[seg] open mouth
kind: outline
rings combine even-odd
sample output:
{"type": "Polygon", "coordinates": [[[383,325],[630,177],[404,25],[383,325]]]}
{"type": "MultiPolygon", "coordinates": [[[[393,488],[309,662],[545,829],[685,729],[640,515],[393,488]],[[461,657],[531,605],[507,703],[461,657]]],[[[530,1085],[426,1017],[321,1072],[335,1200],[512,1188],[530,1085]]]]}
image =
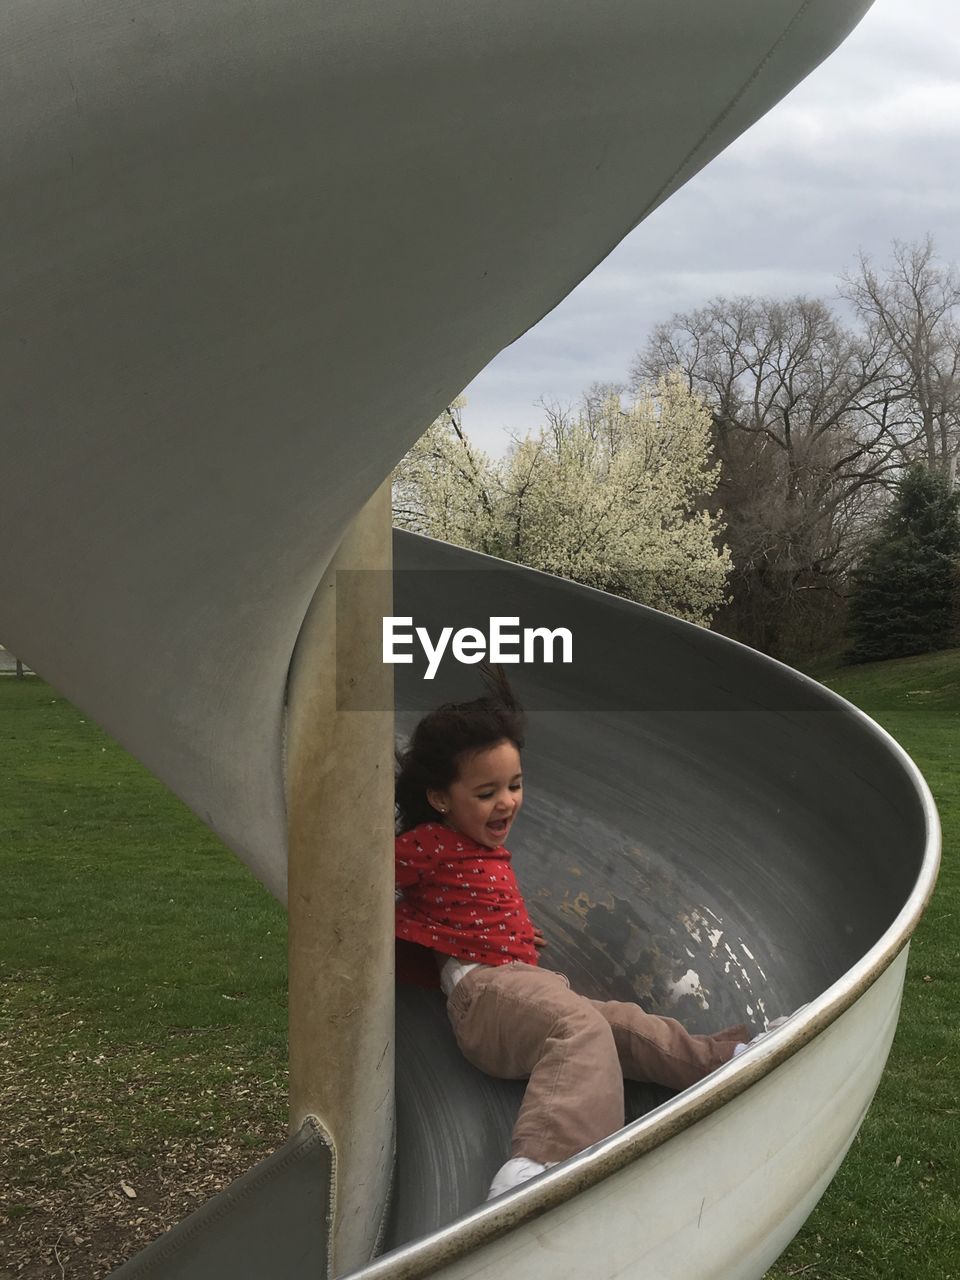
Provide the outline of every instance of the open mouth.
{"type": "Polygon", "coordinates": [[[489,821],[487,825],[492,832],[496,834],[502,834],[508,829],[510,819],[506,818],[489,821]]]}

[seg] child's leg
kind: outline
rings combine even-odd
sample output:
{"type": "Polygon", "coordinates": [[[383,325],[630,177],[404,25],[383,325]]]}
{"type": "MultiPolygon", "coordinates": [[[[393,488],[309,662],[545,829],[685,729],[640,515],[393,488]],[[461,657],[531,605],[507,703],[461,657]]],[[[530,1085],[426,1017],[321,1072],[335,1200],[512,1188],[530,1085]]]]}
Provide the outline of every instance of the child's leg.
{"type": "Polygon", "coordinates": [[[518,963],[472,971],[451,994],[448,1009],[459,1047],[470,1062],[488,1074],[507,1079],[530,1077],[512,1137],[511,1153],[544,1164],[563,1160],[620,1128],[624,1122],[622,1075],[612,1029],[590,1002],[570,991],[566,978],[538,967],[518,963]]]}
{"type": "Polygon", "coordinates": [[[594,1008],[601,1013],[612,1029],[624,1076],[632,1080],[659,1084],[680,1090],[697,1082],[731,1058],[736,1044],[749,1039],[749,1033],[743,1024],[709,1035],[692,1035],[677,1020],[647,1013],[637,1004],[630,1002],[592,1001],[594,1008]]]}

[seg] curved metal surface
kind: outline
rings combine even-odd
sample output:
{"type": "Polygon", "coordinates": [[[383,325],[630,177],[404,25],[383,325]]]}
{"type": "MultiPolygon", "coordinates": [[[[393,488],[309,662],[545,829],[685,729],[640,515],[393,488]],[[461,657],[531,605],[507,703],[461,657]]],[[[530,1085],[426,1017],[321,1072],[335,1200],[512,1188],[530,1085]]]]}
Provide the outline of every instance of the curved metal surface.
{"type": "Polygon", "coordinates": [[[655,206],[788,91],[840,42],[869,6],[869,0],[529,0],[397,0],[389,5],[350,0],[86,0],[8,0],[0,17],[0,425],[7,446],[0,478],[0,597],[5,603],[3,640],[167,782],[282,899],[287,875],[280,725],[287,669],[305,611],[346,526],[422,430],[495,354],[549,311],[655,206]]]}
{"type": "MultiPolygon", "coordinates": [[[[529,796],[510,840],[521,884],[551,943],[543,960],[567,973],[585,995],[632,998],[703,1031],[744,1019],[756,1027],[807,1002],[809,1007],[773,1039],[677,1097],[637,1086],[627,1095],[636,1124],[501,1203],[480,1208],[490,1176],[505,1157],[520,1087],[489,1080],[459,1061],[438,996],[405,990],[398,1016],[398,1165],[391,1254],[361,1273],[366,1277],[503,1274],[504,1258],[523,1258],[523,1268],[505,1274],[564,1275],[569,1244],[551,1246],[541,1266],[528,1255],[547,1227],[518,1232],[514,1244],[491,1243],[547,1211],[573,1223],[569,1274],[605,1242],[617,1204],[636,1229],[632,1245],[656,1275],[758,1276],[811,1209],[852,1139],[875,1089],[894,1032],[907,941],[935,884],[940,830],[929,790],[902,748],[861,712],[799,673],[712,633],[587,588],[407,534],[396,533],[395,609],[431,630],[477,624],[478,609],[571,628],[576,658],[571,668],[517,668],[513,683],[532,714],[524,765],[529,796]],[[697,1187],[718,1210],[684,1219],[664,1209],[663,1177],[673,1203],[688,1206],[697,1187]],[[582,1192],[593,1185],[608,1208],[594,1221],[582,1192]],[[681,1249],[680,1261],[668,1266],[669,1248],[681,1249]]],[[[409,728],[426,705],[477,694],[478,681],[471,669],[453,666],[426,685],[412,667],[397,667],[398,725],[409,728]]]]}
{"type": "MultiPolygon", "coordinates": [[[[817,1034],[811,1024],[797,1029],[806,1044],[789,1044],[789,1033],[720,1071],[705,1087],[715,1098],[700,1097],[700,1117],[674,1117],[676,1124],[664,1134],[666,1115],[658,1112],[496,1204],[485,1206],[430,1238],[392,1253],[355,1275],[366,1280],[408,1280],[428,1274],[452,1280],[530,1277],[534,1280],[575,1280],[584,1274],[686,1280],[693,1275],[715,1280],[759,1280],[811,1211],[849,1147],[877,1085],[895,1028],[906,957],[904,952],[839,1020],[817,1034]],[[754,1077],[749,1090],[733,1079],[739,1071],[754,1077]]],[[[692,1110],[704,1086],[681,1096],[692,1110]]]]}

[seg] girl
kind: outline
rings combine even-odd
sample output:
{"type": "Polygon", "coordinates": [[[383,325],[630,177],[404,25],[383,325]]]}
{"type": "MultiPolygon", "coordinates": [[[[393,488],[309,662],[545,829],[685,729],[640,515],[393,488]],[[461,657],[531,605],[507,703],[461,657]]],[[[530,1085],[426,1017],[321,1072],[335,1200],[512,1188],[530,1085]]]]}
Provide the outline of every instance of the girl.
{"type": "Polygon", "coordinates": [[[573,993],[565,976],[538,967],[538,949],[545,941],[528,914],[505,843],[522,803],[523,714],[501,675],[491,697],[442,706],[422,719],[397,763],[396,932],[400,943],[431,962],[433,984],[442,987],[458,1047],[472,1064],[488,1074],[505,1079],[529,1079],[512,1137],[511,1157],[492,1180],[489,1200],[619,1129],[624,1123],[623,1077],[684,1089],[729,1060],[748,1038],[744,1024],[710,1035],[692,1035],[674,1019],[648,1014],[635,1003],[591,1000],[573,993]]]}

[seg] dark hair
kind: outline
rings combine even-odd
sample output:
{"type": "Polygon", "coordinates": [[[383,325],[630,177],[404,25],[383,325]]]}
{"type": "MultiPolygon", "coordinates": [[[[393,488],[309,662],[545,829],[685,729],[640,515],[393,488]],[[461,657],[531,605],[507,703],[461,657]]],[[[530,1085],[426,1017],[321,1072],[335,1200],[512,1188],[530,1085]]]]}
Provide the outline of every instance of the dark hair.
{"type": "Polygon", "coordinates": [[[488,669],[480,671],[491,688],[491,694],[469,702],[445,704],[423,717],[416,727],[405,750],[397,753],[396,800],[398,834],[423,823],[438,820],[438,813],[427,800],[427,789],[444,790],[457,779],[463,754],[474,754],[509,739],[520,751],[524,744],[525,716],[501,671],[492,672],[488,669]]]}

